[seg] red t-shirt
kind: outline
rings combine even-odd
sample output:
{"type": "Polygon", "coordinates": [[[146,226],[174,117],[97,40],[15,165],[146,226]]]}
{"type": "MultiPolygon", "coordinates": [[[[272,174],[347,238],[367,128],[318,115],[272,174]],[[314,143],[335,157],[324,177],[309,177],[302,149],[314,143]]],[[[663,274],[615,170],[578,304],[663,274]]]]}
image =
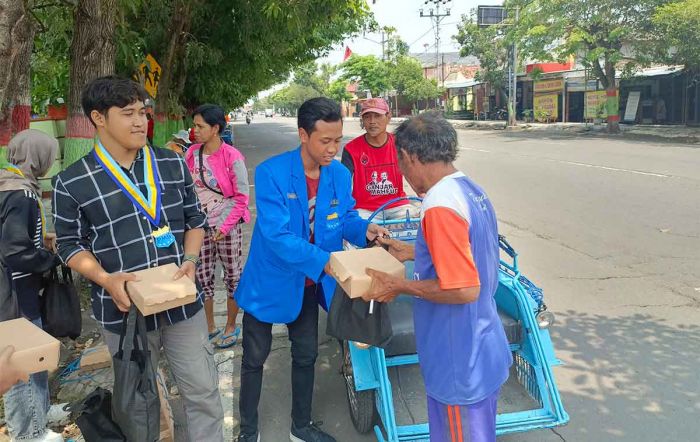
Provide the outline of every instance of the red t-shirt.
{"type": "Polygon", "coordinates": [[[403,177],[398,166],[398,158],[393,134],[388,133],[387,141],[381,147],[374,147],[366,141],[365,134],[352,140],[344,147],[343,162],[347,167],[350,160],[352,161],[353,183],[353,196],[356,201],[356,208],[373,211],[385,203],[393,199],[405,196],[403,185],[403,177]]]}
{"type": "Polygon", "coordinates": [[[152,118],[148,120],[147,131],[147,136],[149,139],[153,139],[154,135],[154,121],[152,118]]]}
{"type": "MultiPolygon", "coordinates": [[[[309,218],[310,234],[309,242],[313,244],[315,240],[314,234],[315,228],[315,216],[316,198],[318,191],[320,179],[312,179],[307,176],[306,179],[309,214],[309,218]]],[[[315,284],[315,282],[307,277],[305,286],[309,286],[315,284]]]]}

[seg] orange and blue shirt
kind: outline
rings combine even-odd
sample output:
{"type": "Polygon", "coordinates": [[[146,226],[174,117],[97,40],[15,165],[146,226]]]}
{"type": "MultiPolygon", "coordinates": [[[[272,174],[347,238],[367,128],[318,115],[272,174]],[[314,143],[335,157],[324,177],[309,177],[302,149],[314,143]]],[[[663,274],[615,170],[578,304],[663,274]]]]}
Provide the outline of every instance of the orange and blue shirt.
{"type": "Polygon", "coordinates": [[[429,190],[423,201],[420,226],[415,248],[415,280],[438,279],[441,290],[480,287],[479,297],[475,302],[464,304],[438,304],[416,297],[414,305],[415,332],[420,364],[428,396],[444,404],[461,405],[477,403],[493,393],[507,380],[512,357],[497,310],[494,295],[498,286],[499,250],[496,214],[489,199],[481,188],[459,171],[444,178],[429,190]]]}

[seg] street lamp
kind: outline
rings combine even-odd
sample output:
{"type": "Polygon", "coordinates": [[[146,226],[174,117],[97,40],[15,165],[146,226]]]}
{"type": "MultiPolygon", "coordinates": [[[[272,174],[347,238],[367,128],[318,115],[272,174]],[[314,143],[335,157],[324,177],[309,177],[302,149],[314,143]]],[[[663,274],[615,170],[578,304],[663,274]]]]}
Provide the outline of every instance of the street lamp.
{"type": "MultiPolygon", "coordinates": [[[[504,6],[486,6],[480,5],[477,9],[477,23],[479,27],[498,26],[509,26],[516,25],[519,19],[519,7],[516,6],[514,12],[514,21],[508,23],[509,14],[504,6]]],[[[508,80],[509,86],[508,109],[508,126],[516,126],[517,100],[517,42],[513,41],[509,56],[510,61],[509,76],[508,80]]]]}

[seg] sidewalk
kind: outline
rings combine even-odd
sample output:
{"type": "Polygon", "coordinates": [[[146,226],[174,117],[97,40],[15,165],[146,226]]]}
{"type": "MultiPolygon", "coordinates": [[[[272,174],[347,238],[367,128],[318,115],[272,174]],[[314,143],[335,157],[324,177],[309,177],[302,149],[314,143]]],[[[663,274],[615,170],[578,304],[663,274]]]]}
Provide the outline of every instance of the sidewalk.
{"type": "MultiPolygon", "coordinates": [[[[590,134],[619,137],[634,139],[654,140],[690,144],[700,144],[700,127],[677,125],[640,125],[620,124],[620,134],[614,135],[607,134],[607,126],[604,122],[600,124],[582,123],[525,123],[521,121],[514,127],[507,127],[505,121],[478,120],[448,120],[456,129],[471,130],[506,130],[510,132],[518,132],[552,134],[590,134]]],[[[398,125],[408,117],[394,117],[391,121],[392,125],[398,125]]],[[[346,121],[359,121],[359,117],[347,117],[346,121]]]]}
{"type": "MultiPolygon", "coordinates": [[[[608,135],[606,123],[599,124],[575,123],[526,123],[520,122],[514,127],[506,127],[506,121],[483,121],[461,120],[449,120],[457,129],[499,130],[503,130],[535,133],[536,132],[555,134],[593,134],[608,135]]],[[[620,124],[620,135],[609,135],[633,138],[641,138],[662,140],[681,143],[695,144],[700,143],[700,127],[696,127],[676,125],[638,125],[620,124]]]]}

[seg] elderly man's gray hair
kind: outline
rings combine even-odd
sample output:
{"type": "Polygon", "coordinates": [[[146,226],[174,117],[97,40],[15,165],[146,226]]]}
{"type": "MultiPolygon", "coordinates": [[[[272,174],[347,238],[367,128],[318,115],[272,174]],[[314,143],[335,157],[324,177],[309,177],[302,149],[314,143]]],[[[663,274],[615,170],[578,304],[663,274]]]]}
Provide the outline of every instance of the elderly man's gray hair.
{"type": "Polygon", "coordinates": [[[395,142],[397,150],[402,150],[409,155],[414,154],[422,164],[439,162],[451,163],[457,158],[457,135],[453,126],[438,112],[432,111],[423,113],[402,122],[395,132],[395,142]]]}

